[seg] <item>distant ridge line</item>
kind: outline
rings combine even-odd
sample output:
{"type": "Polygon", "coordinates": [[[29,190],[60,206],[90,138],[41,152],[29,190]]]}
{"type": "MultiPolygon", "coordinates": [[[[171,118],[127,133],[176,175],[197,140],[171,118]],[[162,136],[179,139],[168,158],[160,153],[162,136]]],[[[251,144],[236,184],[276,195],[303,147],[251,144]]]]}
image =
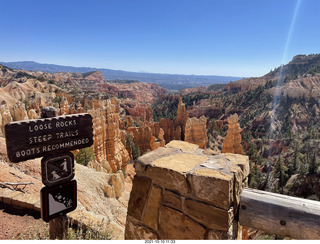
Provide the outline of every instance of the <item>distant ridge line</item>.
{"type": "Polygon", "coordinates": [[[206,86],[219,83],[223,83],[224,84],[244,78],[244,77],[225,76],[211,75],[192,75],[174,74],[152,73],[133,72],[127,71],[107,69],[103,68],[81,67],[66,66],[53,64],[45,64],[39,63],[32,61],[21,61],[17,62],[0,62],[2,64],[10,68],[15,69],[20,69],[34,71],[39,71],[51,73],[66,72],[80,73],[84,73],[92,71],[101,71],[103,76],[105,80],[138,80],[142,82],[149,83],[155,83],[161,85],[166,85],[170,86],[175,85],[186,87],[206,86]]]}

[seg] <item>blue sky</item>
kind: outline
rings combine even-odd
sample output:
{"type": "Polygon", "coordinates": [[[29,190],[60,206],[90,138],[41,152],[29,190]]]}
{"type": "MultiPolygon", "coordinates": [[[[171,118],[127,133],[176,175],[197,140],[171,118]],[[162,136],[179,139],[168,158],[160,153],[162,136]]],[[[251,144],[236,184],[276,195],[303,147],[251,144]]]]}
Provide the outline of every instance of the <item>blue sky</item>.
{"type": "Polygon", "coordinates": [[[320,53],[320,21],[319,14],[320,0],[151,0],[14,0],[1,0],[0,31],[0,61],[37,61],[35,62],[77,66],[82,66],[141,72],[185,74],[227,75],[236,76],[261,76],[283,63],[287,63],[297,54],[320,53]]]}

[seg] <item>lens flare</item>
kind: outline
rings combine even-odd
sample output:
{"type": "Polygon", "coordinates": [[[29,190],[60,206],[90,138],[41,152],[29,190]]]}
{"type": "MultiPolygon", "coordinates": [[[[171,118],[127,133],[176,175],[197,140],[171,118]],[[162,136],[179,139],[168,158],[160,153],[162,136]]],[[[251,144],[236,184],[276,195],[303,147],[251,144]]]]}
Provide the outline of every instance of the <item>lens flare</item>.
{"type": "MultiPolygon", "coordinates": [[[[276,125],[276,111],[277,107],[280,102],[281,98],[281,85],[283,84],[285,75],[284,72],[284,64],[287,59],[288,53],[288,51],[292,37],[292,33],[293,33],[297,17],[302,0],[297,0],[295,8],[291,22],[288,34],[286,40],[282,57],[281,64],[275,87],[272,109],[270,126],[269,135],[269,139],[273,139],[274,137],[274,132],[277,126],[276,125]]],[[[270,159],[271,157],[272,152],[271,150],[272,146],[272,142],[273,141],[269,140],[269,145],[268,158],[270,159]]],[[[268,163],[269,169],[270,169],[271,165],[271,161],[269,160],[268,163]]],[[[267,175],[268,178],[271,171],[272,170],[269,170],[268,171],[268,177],[267,175]]]]}

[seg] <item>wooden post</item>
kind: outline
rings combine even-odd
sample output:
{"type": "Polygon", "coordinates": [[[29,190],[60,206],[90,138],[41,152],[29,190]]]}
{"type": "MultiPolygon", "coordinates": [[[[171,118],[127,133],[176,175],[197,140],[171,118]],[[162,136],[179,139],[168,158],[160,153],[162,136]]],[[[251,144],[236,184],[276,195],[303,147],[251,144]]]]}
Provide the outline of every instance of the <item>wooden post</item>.
{"type": "Polygon", "coordinates": [[[66,239],[68,231],[68,218],[66,214],[62,214],[64,215],[58,217],[54,219],[49,221],[49,235],[51,240],[61,240],[66,239]]]}
{"type": "MultiPolygon", "coordinates": [[[[65,239],[67,237],[68,227],[68,218],[66,214],[63,214],[63,215],[49,221],[49,236],[51,240],[57,240],[55,239],[61,240],[65,239]]],[[[56,117],[57,115],[57,111],[54,107],[50,106],[51,107],[46,107],[42,108],[41,115],[42,118],[47,118],[56,117]]]]}

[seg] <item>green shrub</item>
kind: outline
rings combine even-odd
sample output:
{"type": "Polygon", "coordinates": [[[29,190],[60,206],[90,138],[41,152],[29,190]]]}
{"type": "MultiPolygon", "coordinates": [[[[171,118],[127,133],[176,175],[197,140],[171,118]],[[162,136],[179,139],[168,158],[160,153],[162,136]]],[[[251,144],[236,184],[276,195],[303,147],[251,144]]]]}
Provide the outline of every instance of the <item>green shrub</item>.
{"type": "Polygon", "coordinates": [[[88,148],[83,148],[79,150],[75,157],[76,162],[82,165],[87,166],[90,161],[95,160],[95,155],[92,148],[90,147],[86,147],[88,148]]]}

